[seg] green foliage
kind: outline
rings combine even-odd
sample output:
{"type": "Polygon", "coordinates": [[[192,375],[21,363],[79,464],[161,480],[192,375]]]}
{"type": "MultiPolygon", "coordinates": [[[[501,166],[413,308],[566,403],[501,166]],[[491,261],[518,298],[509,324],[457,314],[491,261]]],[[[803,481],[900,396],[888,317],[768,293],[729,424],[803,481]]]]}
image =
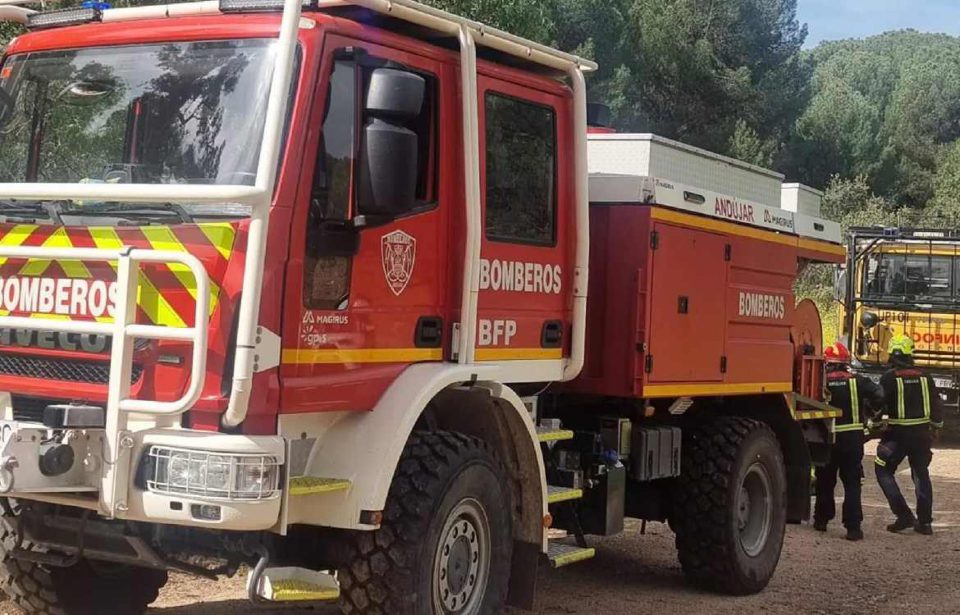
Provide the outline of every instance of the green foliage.
{"type": "Polygon", "coordinates": [[[19,25],[7,22],[0,23],[0,48],[20,32],[19,25]]]}
{"type": "Polygon", "coordinates": [[[797,123],[795,142],[796,149],[791,170],[813,185],[822,185],[835,173],[847,178],[863,175],[876,192],[907,206],[922,208],[933,196],[938,167],[946,145],[960,138],[960,38],[903,31],[865,39],[827,43],[811,52],[808,59],[815,68],[812,83],[812,98],[797,123]]]}
{"type": "Polygon", "coordinates": [[[553,41],[555,30],[552,8],[553,2],[534,2],[527,0],[422,0],[427,4],[503,29],[520,36],[548,44],[553,41]]]}
{"type": "Polygon", "coordinates": [[[935,188],[934,197],[923,212],[924,226],[935,228],[949,228],[956,229],[960,224],[960,140],[947,148],[947,152],[940,164],[934,182],[935,188]]]}

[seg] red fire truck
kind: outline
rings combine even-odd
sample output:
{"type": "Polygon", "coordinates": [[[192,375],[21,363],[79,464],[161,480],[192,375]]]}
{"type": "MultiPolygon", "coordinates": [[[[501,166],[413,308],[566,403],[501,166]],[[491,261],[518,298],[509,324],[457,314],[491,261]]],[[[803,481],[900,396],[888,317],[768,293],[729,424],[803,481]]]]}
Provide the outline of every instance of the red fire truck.
{"type": "Polygon", "coordinates": [[[734,595],[760,591],[776,571],[786,524],[808,517],[809,464],[822,460],[834,411],[823,402],[820,318],[810,303],[796,304],[792,284],[806,263],[843,261],[839,228],[782,197],[783,176],[650,135],[618,135],[599,127],[589,139],[584,75],[593,63],[408,0],[226,0],[119,9],[100,4],[44,13],[4,0],[0,18],[21,22],[30,30],[5,48],[0,71],[0,487],[3,496],[1,584],[18,606],[31,613],[136,613],[146,609],[173,570],[214,578],[249,566],[248,595],[257,602],[339,601],[348,614],[493,613],[507,603],[531,608],[539,561],[561,566],[593,557],[592,538],[620,532],[626,517],[670,522],[684,571],[698,585],[734,595]]]}

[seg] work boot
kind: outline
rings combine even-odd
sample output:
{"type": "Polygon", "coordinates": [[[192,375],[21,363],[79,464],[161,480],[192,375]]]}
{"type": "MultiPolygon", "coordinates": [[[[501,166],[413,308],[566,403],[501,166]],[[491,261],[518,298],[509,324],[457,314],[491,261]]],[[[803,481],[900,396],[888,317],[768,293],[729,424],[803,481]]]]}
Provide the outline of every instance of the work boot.
{"type": "Polygon", "coordinates": [[[813,525],[814,529],[819,532],[827,532],[827,521],[815,521],[813,525]]]}
{"type": "Polygon", "coordinates": [[[864,539],[864,534],[861,528],[848,528],[846,535],[846,539],[849,541],[860,541],[864,539]]]}
{"type": "Polygon", "coordinates": [[[897,519],[895,522],[887,526],[887,531],[894,533],[898,533],[911,528],[915,526],[915,521],[911,519],[897,519]]]}
{"type": "Polygon", "coordinates": [[[915,532],[924,535],[928,536],[933,534],[932,524],[926,523],[922,523],[918,522],[914,527],[915,532]]]}

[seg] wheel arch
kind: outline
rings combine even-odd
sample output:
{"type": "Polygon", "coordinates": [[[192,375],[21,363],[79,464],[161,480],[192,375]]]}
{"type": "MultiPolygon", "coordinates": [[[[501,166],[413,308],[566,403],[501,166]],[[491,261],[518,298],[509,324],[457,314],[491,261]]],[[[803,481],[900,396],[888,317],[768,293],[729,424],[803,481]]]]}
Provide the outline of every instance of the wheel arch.
{"type": "Polygon", "coordinates": [[[415,429],[439,429],[459,432],[482,439],[492,446],[508,470],[514,497],[514,540],[537,546],[538,555],[545,547],[544,517],[547,513],[545,468],[534,424],[519,396],[507,386],[483,377],[495,377],[495,371],[481,366],[463,366],[452,364],[423,364],[410,367],[389,388],[372,412],[330,413],[280,416],[280,431],[290,444],[288,476],[310,476],[350,480],[350,488],[340,492],[293,498],[286,488],[280,532],[294,523],[335,528],[370,530],[376,527],[360,522],[363,511],[384,511],[389,490],[403,449],[415,429]]]}
{"type": "Polygon", "coordinates": [[[773,430],[779,441],[784,460],[787,480],[787,523],[799,523],[808,519],[810,515],[810,468],[813,460],[809,440],[815,438],[821,431],[822,422],[814,421],[808,425],[795,419],[791,405],[787,397],[783,395],[762,395],[742,398],[730,406],[734,414],[765,422],[773,430]]]}

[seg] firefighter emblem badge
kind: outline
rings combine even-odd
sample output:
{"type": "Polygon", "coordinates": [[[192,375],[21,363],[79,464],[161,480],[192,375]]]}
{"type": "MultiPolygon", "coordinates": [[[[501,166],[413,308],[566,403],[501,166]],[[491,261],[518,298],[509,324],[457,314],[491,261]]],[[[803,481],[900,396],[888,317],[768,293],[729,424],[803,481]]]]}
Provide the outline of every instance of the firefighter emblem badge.
{"type": "Polygon", "coordinates": [[[405,290],[410,282],[415,265],[416,249],[416,239],[403,231],[395,231],[382,237],[381,244],[382,244],[383,268],[387,284],[396,296],[400,296],[405,290]]]}

